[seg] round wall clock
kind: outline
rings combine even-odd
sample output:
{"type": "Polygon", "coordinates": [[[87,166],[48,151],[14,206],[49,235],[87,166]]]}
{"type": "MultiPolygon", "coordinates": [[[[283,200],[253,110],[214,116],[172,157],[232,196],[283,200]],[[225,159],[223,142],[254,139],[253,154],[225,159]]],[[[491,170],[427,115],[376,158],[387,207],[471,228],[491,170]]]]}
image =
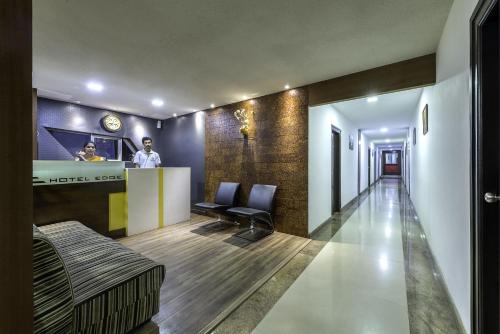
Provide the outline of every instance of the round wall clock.
{"type": "Polygon", "coordinates": [[[118,116],[109,114],[102,119],[102,124],[105,130],[112,132],[116,132],[120,130],[122,127],[122,123],[119,117],[118,116]]]}

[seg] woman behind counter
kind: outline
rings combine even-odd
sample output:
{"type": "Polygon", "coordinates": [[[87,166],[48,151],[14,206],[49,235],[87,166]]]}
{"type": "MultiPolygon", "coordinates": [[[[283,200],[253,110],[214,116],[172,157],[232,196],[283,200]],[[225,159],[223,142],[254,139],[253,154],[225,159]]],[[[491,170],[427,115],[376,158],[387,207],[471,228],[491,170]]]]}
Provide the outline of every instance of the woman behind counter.
{"type": "Polygon", "coordinates": [[[85,143],[83,147],[83,151],[78,152],[74,160],[77,161],[88,161],[93,162],[102,161],[106,161],[106,158],[99,156],[95,154],[96,147],[94,142],[90,141],[85,143]]]}

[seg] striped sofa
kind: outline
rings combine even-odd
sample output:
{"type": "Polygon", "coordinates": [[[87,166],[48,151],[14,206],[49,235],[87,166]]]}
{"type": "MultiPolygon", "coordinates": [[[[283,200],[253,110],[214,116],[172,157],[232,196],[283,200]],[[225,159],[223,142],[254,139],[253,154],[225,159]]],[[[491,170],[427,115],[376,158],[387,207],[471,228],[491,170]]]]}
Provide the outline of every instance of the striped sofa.
{"type": "Polygon", "coordinates": [[[165,267],[123,246],[119,243],[97,233],[78,222],[70,221],[38,227],[33,226],[34,310],[34,333],[125,333],[147,321],[158,312],[160,289],[164,279],[165,267]]]}

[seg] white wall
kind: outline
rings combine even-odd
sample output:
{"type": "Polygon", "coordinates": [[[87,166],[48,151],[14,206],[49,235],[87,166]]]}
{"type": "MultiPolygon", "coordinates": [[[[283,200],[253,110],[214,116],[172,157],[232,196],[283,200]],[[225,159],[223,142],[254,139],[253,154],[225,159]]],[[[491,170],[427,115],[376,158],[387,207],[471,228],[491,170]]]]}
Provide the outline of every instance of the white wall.
{"type": "Polygon", "coordinates": [[[357,196],[357,129],[353,124],[330,105],[309,108],[309,115],[308,134],[309,138],[308,147],[308,226],[309,234],[331,216],[331,125],[333,125],[341,130],[341,206],[343,206],[357,196]],[[354,141],[354,150],[349,150],[348,146],[349,138],[349,134],[352,134],[354,141]]]}
{"type": "Polygon", "coordinates": [[[375,160],[376,158],[376,175],[377,179],[381,177],[382,173],[381,157],[381,153],[380,149],[377,148],[376,151],[375,160]]]}
{"type": "Polygon", "coordinates": [[[455,0],[445,26],[437,52],[437,84],[433,87],[425,88],[415,114],[413,124],[417,129],[417,146],[411,145],[411,195],[432,250],[444,277],[445,281],[466,329],[470,334],[470,282],[470,212],[469,199],[470,123],[469,119],[470,107],[469,34],[469,19],[478,0],[455,0]],[[421,111],[428,103],[429,132],[423,137],[421,111]]]}
{"type": "Polygon", "coordinates": [[[361,134],[361,138],[359,147],[360,149],[360,171],[361,169],[360,176],[360,192],[363,192],[368,186],[368,150],[370,142],[369,142],[366,137],[362,132],[361,134]]]}

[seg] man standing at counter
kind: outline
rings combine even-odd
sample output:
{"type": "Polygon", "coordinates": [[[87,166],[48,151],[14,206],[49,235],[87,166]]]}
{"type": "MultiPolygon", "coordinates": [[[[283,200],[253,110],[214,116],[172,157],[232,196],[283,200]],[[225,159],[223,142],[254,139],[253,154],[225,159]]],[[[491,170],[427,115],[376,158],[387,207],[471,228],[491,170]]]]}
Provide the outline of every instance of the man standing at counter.
{"type": "Polygon", "coordinates": [[[158,153],[152,150],[152,139],[149,137],[142,137],[142,141],[144,149],[136,152],[133,162],[136,168],[156,168],[160,166],[161,162],[160,157],[158,153]]]}

